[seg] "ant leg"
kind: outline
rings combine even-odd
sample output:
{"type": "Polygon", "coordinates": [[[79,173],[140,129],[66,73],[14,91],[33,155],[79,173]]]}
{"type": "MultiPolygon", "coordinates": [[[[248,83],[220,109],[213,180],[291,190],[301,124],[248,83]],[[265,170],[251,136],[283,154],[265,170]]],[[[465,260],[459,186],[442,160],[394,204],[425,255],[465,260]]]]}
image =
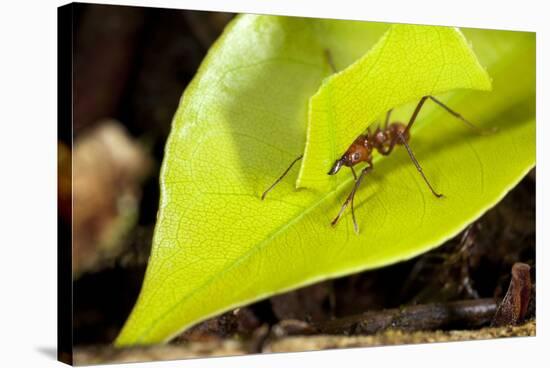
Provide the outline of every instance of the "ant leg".
{"type": "Polygon", "coordinates": [[[486,135],[494,133],[497,131],[497,128],[493,128],[488,130],[480,128],[475,125],[463,117],[463,116],[451,109],[439,100],[432,96],[423,96],[414,111],[404,133],[408,133],[412,126],[415,121],[418,114],[425,101],[429,98],[452,115],[460,120],[472,129],[476,131],[479,135],[486,135]]]}
{"type": "Polygon", "coordinates": [[[266,191],[264,191],[261,197],[261,200],[264,200],[267,194],[287,175],[290,170],[294,165],[297,162],[303,158],[303,155],[301,155],[297,157],[283,173],[266,191]]]}
{"type": "Polygon", "coordinates": [[[365,167],[361,172],[361,173],[356,181],[352,190],[346,199],[337,215],[331,223],[332,226],[335,226],[341,217],[344,211],[351,202],[352,205],[352,215],[354,226],[354,228],[357,234],[359,230],[357,223],[354,212],[353,203],[354,197],[356,192],[360,185],[362,180],[367,172],[373,169],[373,164],[369,161],[369,166],[365,167]]]}
{"type": "Polygon", "coordinates": [[[336,73],[337,71],[333,59],[332,54],[329,49],[324,49],[325,56],[326,60],[330,67],[333,73],[336,73]]]}
{"type": "Polygon", "coordinates": [[[387,111],[385,120],[384,129],[385,130],[386,130],[389,124],[391,114],[393,109],[391,109],[387,111]]]}
{"type": "Polygon", "coordinates": [[[379,149],[378,150],[379,153],[386,156],[390,154],[391,154],[397,143],[397,139],[398,138],[394,137],[389,144],[387,148],[379,149]]]}
{"type": "Polygon", "coordinates": [[[493,133],[497,131],[497,127],[493,127],[493,128],[488,130],[480,128],[475,125],[466,119],[460,114],[451,109],[443,103],[434,97],[432,96],[426,96],[429,98],[452,115],[460,120],[468,126],[479,134],[484,135],[492,134],[493,133]]]}
{"type": "Polygon", "coordinates": [[[350,167],[351,170],[354,177],[354,180],[357,181],[357,175],[353,167],[350,167]]]}
{"type": "Polygon", "coordinates": [[[443,196],[443,194],[437,193],[432,186],[425,175],[422,169],[410,147],[404,137],[402,133],[398,132],[398,136],[401,141],[401,142],[405,147],[411,159],[424,180],[433,194],[435,196],[439,198],[443,196]]]}
{"type": "MultiPolygon", "coordinates": [[[[351,200],[351,205],[352,217],[353,219],[355,232],[358,233],[358,228],[357,223],[355,218],[354,205],[354,195],[351,200]]],[[[357,175],[353,167],[350,166],[350,168],[354,177],[354,181],[357,181],[358,179],[357,175]]]]}
{"type": "Polygon", "coordinates": [[[359,234],[359,229],[356,218],[354,208],[354,202],[355,194],[354,194],[351,199],[351,208],[352,218],[354,226],[354,230],[356,234],[359,234]]]}
{"type": "Polygon", "coordinates": [[[405,136],[407,134],[414,123],[418,114],[424,103],[428,97],[429,96],[425,96],[421,98],[414,111],[408,123],[404,132],[405,136]]]}

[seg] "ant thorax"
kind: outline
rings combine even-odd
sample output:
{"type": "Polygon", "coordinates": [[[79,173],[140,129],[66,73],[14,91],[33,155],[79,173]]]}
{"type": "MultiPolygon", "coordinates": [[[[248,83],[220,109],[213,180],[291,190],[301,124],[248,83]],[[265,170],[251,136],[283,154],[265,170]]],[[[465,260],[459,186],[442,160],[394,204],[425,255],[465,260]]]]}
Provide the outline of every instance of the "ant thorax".
{"type": "Polygon", "coordinates": [[[386,155],[391,148],[392,147],[397,144],[402,144],[399,138],[399,134],[408,142],[410,137],[405,124],[395,122],[390,124],[383,129],[379,126],[372,132],[368,128],[367,134],[362,136],[365,141],[365,145],[370,145],[380,153],[386,155]]]}

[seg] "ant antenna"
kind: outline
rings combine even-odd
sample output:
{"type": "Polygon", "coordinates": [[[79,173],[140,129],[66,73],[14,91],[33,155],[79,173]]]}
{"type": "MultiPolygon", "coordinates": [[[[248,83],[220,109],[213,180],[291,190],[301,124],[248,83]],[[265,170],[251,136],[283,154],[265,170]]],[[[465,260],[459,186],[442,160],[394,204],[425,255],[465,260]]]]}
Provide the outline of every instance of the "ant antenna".
{"type": "Polygon", "coordinates": [[[288,173],[294,165],[297,162],[303,158],[303,155],[301,155],[297,157],[283,173],[268,189],[264,191],[261,197],[261,200],[264,200],[267,194],[284,178],[288,173]]]}

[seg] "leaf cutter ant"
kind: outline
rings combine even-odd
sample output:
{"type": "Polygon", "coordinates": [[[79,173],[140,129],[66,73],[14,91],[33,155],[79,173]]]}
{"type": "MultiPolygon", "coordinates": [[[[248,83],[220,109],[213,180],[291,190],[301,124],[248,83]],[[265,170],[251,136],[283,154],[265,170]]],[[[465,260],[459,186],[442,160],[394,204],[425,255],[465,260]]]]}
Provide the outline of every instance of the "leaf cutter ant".
{"type": "MultiPolygon", "coordinates": [[[[355,195],[365,175],[373,169],[372,155],[375,150],[385,156],[389,155],[398,144],[404,146],[408,154],[419,173],[433,195],[438,198],[444,196],[435,190],[429,181],[409,145],[410,135],[410,130],[426,100],[431,100],[478,133],[482,135],[495,132],[495,129],[485,130],[477,127],[462,116],[431,95],[421,97],[407,125],[399,122],[390,122],[391,109],[386,113],[385,122],[382,128],[378,126],[373,132],[368,128],[365,134],[359,135],[346,151],[333,165],[327,175],[335,175],[344,166],[350,167],[355,182],[353,187],[337,215],[331,222],[332,227],[337,224],[347,206],[351,204],[352,217],[355,233],[359,232],[354,210],[354,201],[355,195]],[[354,166],[365,161],[368,165],[357,175],[354,166]]],[[[266,196],[288,173],[297,162],[302,159],[304,155],[299,155],[276,181],[262,194],[261,199],[264,200],[266,196]]],[[[330,55],[327,51],[327,57],[330,65],[334,69],[330,55]]]]}

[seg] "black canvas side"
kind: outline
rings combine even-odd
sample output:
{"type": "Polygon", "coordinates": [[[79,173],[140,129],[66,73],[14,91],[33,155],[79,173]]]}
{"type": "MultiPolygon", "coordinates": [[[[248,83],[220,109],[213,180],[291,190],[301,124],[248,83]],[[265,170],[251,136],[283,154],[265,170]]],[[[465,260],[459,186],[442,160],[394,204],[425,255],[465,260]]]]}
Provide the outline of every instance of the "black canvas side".
{"type": "MultiPolygon", "coordinates": [[[[57,317],[58,325],[58,351],[57,356],[59,361],[73,365],[73,321],[72,298],[73,292],[72,287],[72,209],[70,205],[64,207],[63,216],[60,206],[60,193],[72,193],[72,180],[61,180],[62,177],[72,178],[72,154],[64,157],[66,161],[61,166],[58,153],[58,276],[58,299],[58,313],[57,317]]],[[[72,83],[73,65],[72,56],[73,44],[74,4],[69,4],[58,8],[58,150],[63,144],[72,150],[72,135],[73,87],[72,83]]]]}

